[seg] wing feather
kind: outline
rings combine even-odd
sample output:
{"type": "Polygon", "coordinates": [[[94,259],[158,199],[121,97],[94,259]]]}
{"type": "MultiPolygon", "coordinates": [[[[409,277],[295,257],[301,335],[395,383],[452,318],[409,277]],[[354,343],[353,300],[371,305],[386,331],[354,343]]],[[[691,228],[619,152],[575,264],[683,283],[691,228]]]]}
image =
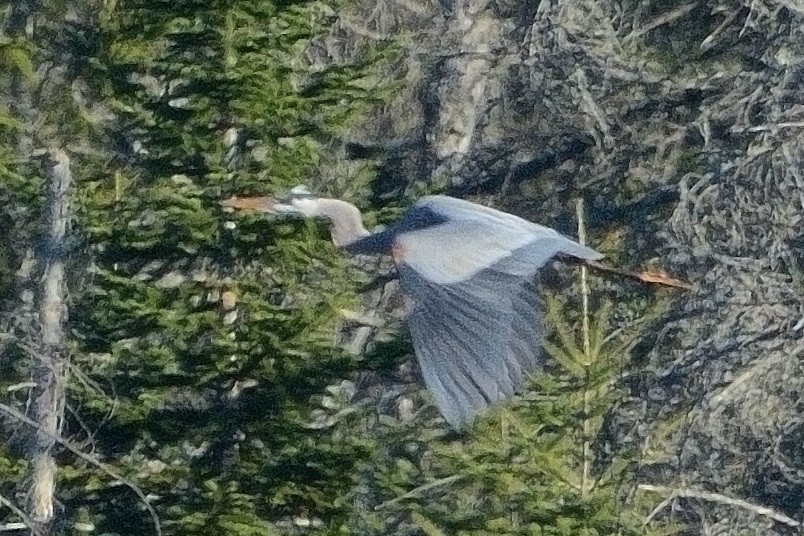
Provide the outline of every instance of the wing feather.
{"type": "Polygon", "coordinates": [[[417,203],[417,207],[438,215],[435,225],[418,225],[421,212],[402,224],[394,239],[394,255],[403,289],[414,304],[408,321],[414,348],[424,379],[445,419],[454,429],[460,429],[486,408],[521,391],[530,375],[538,369],[541,349],[541,328],[535,277],[542,266],[559,252],[585,259],[600,259],[602,255],[552,230],[505,213],[449,197],[431,196],[417,203]]]}
{"type": "Polygon", "coordinates": [[[434,212],[445,219],[441,224],[403,232],[395,240],[395,244],[402,253],[405,262],[429,281],[445,284],[467,280],[483,270],[501,262],[512,263],[506,273],[531,274],[559,252],[585,259],[601,259],[601,254],[558,233],[554,230],[490,208],[445,196],[428,196],[416,204],[419,211],[423,209],[434,212]],[[512,261],[511,257],[515,251],[523,254],[512,261]]]}
{"type": "Polygon", "coordinates": [[[437,319],[432,316],[432,310],[424,309],[411,316],[409,322],[415,350],[425,382],[442,414],[450,425],[457,429],[487,406],[487,402],[475,386],[468,383],[465,372],[461,368],[461,360],[456,359],[456,348],[436,330],[437,319]]]}
{"type": "Polygon", "coordinates": [[[508,398],[521,389],[534,361],[526,358],[533,352],[509,352],[510,328],[513,324],[513,311],[506,296],[512,295],[520,285],[518,280],[509,276],[501,277],[490,270],[474,279],[470,285],[441,285],[430,283],[404,263],[398,269],[405,290],[414,302],[408,321],[416,355],[426,384],[433,394],[437,406],[452,427],[458,430],[488,407],[508,398]]]}
{"type": "MultiPolygon", "coordinates": [[[[542,328],[540,313],[540,301],[536,282],[532,278],[523,280],[520,290],[514,297],[512,304],[512,322],[508,334],[507,359],[521,366],[525,380],[527,376],[534,373],[539,369],[540,363],[542,328]]],[[[518,383],[520,391],[524,385],[524,381],[518,383]]]]}
{"type": "MultiPolygon", "coordinates": [[[[484,300],[479,293],[472,294],[465,288],[436,286],[420,280],[418,296],[428,296],[427,300],[422,299],[416,300],[415,309],[428,320],[427,329],[436,329],[434,335],[445,341],[449,341],[450,353],[464,357],[458,360],[459,370],[476,388],[480,395],[490,403],[513,393],[513,387],[499,379],[505,372],[501,364],[483,357],[500,350],[499,341],[493,337],[485,337],[490,322],[489,313],[494,313],[497,305],[484,300]],[[417,304],[426,304],[421,307],[417,304]]],[[[404,279],[408,281],[415,276],[405,274],[404,279]]],[[[444,362],[444,356],[440,356],[439,362],[444,362]]],[[[502,326],[501,319],[497,321],[502,326]]]]}
{"type": "Polygon", "coordinates": [[[437,225],[400,233],[394,241],[395,258],[403,288],[414,304],[408,321],[416,355],[426,384],[442,414],[453,428],[460,429],[482,411],[522,390],[529,376],[539,369],[542,331],[539,314],[539,299],[534,279],[540,268],[557,253],[564,253],[585,259],[600,259],[602,255],[551,230],[510,215],[459,200],[435,196],[426,198],[420,204],[443,215],[446,220],[437,225]]]}

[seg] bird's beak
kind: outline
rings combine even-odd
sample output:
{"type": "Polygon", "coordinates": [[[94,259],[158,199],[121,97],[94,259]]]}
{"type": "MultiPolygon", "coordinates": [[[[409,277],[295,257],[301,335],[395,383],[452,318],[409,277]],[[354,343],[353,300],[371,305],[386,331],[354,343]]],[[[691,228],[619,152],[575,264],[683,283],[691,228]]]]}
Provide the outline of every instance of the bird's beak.
{"type": "Polygon", "coordinates": [[[240,198],[235,196],[228,199],[220,201],[220,205],[228,212],[232,212],[236,210],[252,210],[262,212],[271,212],[273,207],[276,203],[275,199],[271,197],[250,197],[240,198]]]}
{"type": "Polygon", "coordinates": [[[284,202],[272,197],[251,197],[239,198],[235,196],[228,199],[221,201],[220,204],[226,212],[233,212],[237,210],[248,210],[278,215],[295,215],[299,214],[299,210],[290,202],[284,202]]]}

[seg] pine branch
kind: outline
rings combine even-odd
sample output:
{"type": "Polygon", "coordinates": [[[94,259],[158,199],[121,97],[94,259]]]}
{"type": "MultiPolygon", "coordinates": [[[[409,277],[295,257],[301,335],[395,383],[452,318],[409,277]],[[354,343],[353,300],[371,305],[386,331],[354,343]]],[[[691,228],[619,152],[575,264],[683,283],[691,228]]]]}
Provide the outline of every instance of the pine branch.
{"type": "Polygon", "coordinates": [[[391,499],[380,504],[375,507],[375,510],[381,510],[410,498],[412,498],[423,492],[434,488],[452,483],[463,479],[466,475],[457,474],[437,480],[418,487],[398,497],[391,499]]]}

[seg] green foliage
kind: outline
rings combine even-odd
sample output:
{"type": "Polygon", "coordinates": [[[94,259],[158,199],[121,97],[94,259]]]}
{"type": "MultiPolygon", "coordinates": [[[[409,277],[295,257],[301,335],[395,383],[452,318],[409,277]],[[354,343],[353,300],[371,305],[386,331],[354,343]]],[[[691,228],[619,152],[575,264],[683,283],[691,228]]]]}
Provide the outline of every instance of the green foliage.
{"type": "Polygon", "coordinates": [[[33,65],[30,43],[24,39],[0,36],[0,65],[6,72],[10,72],[21,76],[23,80],[30,82],[34,78],[35,72],[34,63],[33,65]]]}
{"type": "MultiPolygon", "coordinates": [[[[355,464],[369,455],[364,441],[357,437],[337,440],[310,426],[310,398],[356,370],[360,361],[337,348],[332,337],[341,310],[355,304],[354,281],[344,259],[325,241],[321,226],[296,222],[282,223],[244,214],[229,225],[217,202],[228,195],[274,191],[308,180],[324,159],[330,141],[384,98],[387,83],[374,73],[393,58],[390,44],[368,49],[353,65],[304,65],[304,49],[334,21],[334,6],[318,2],[277,3],[268,0],[224,2],[137,0],[125,3],[105,2],[97,16],[97,28],[58,27],[64,19],[57,5],[44,10],[39,41],[0,41],[0,60],[7,70],[31,76],[35,60],[66,49],[59,39],[69,34],[92,46],[70,49],[71,72],[87,86],[80,104],[69,79],[50,81],[67,87],[47,94],[39,103],[45,137],[68,145],[77,186],[74,198],[77,217],[71,230],[82,247],[72,252],[80,277],[71,288],[72,380],[68,387],[70,411],[66,433],[151,496],[166,534],[277,535],[279,526],[314,515],[316,526],[342,524],[351,507],[346,500],[355,464]],[[91,122],[90,108],[108,110],[114,122],[91,122]]],[[[67,525],[94,526],[97,533],[152,534],[151,522],[131,492],[111,481],[104,472],[64,452],[60,460],[59,485],[67,525]]],[[[26,215],[9,220],[16,236],[38,238],[35,226],[44,197],[40,163],[12,153],[21,121],[12,111],[0,109],[0,187],[8,211],[26,215]]],[[[3,482],[22,484],[14,456],[0,456],[3,482]]],[[[16,260],[0,246],[0,284],[11,278],[16,260]]],[[[371,176],[358,170],[350,187],[360,190],[371,176]]]]}
{"type": "MultiPolygon", "coordinates": [[[[359,397],[356,382],[368,368],[386,369],[411,357],[409,345],[399,338],[383,346],[379,356],[347,356],[333,340],[342,309],[354,308],[357,275],[327,241],[321,224],[222,213],[217,201],[231,194],[268,193],[306,182],[335,157],[328,147],[394,89],[393,66],[401,52],[393,41],[368,45],[358,59],[335,65],[305,64],[305,49],[335,21],[337,4],[233,0],[228,2],[135,0],[102,3],[95,29],[81,29],[84,47],[70,57],[71,71],[87,85],[80,103],[70,79],[40,102],[45,139],[59,139],[70,150],[76,182],[74,236],[81,246],[72,249],[71,362],[66,434],[149,495],[167,534],[273,535],[304,530],[312,534],[545,534],[654,534],[641,526],[640,506],[623,501],[629,461],[598,462],[590,452],[605,414],[620,394],[612,385],[638,332],[616,338],[608,333],[609,306],[601,307],[590,334],[590,351],[582,350],[573,333],[579,318],[562,316],[572,307],[552,300],[549,310],[556,336],[546,347],[559,366],[536,378],[529,395],[486,416],[457,441],[429,406],[412,420],[397,420],[359,397]],[[94,105],[113,114],[114,122],[93,121],[94,105]]],[[[61,451],[59,485],[66,526],[91,527],[99,534],[153,534],[149,518],[133,494],[96,467],[61,451]]],[[[0,244],[0,288],[10,288],[20,242],[35,242],[44,197],[41,162],[13,152],[23,121],[10,110],[0,110],[0,191],[8,239],[0,244]]],[[[38,57],[52,58],[59,47],[61,15],[52,18],[39,42],[0,41],[0,64],[28,78],[38,57]]],[[[0,452],[0,483],[6,496],[21,486],[24,467],[16,451],[0,452]]],[[[339,194],[362,198],[372,177],[371,162],[336,182],[339,194]]],[[[392,216],[397,207],[387,207],[382,215],[368,214],[369,223],[392,216]]],[[[3,399],[20,407],[25,398],[18,392],[3,399]]],[[[410,395],[421,405],[428,395],[419,390],[410,395]]],[[[1,388],[19,379],[9,373],[1,388]]]]}
{"type": "MultiPolygon", "coordinates": [[[[326,247],[316,226],[278,225],[250,216],[237,219],[235,230],[225,230],[217,201],[227,192],[241,193],[280,188],[301,181],[315,170],[322,147],[313,139],[327,133],[331,119],[317,117],[321,94],[354,98],[359,109],[362,98],[333,77],[315,95],[303,95],[291,82],[300,76],[296,58],[306,39],[326,29],[319,3],[282,6],[267,2],[238,2],[224,6],[192,2],[172,5],[142,1],[120,8],[105,37],[110,43],[96,68],[110,75],[105,90],[123,128],[117,133],[135,147],[134,163],[84,182],[81,194],[84,229],[99,252],[93,285],[85,294],[74,315],[82,342],[80,365],[103,390],[74,386],[73,397],[84,402],[84,420],[104,429],[97,439],[101,452],[113,452],[122,443],[131,445],[117,463],[143,487],[161,497],[156,505],[169,533],[275,534],[274,523],[307,510],[327,520],[348,506],[338,500],[351,486],[348,468],[363,456],[359,442],[333,444],[307,426],[309,397],[333,378],[345,375],[356,363],[331,345],[338,310],[353,302],[353,285],[341,258],[318,251],[326,247]],[[234,125],[254,148],[229,161],[225,135],[234,125]],[[236,298],[236,306],[222,305],[225,292],[236,298]]],[[[95,513],[97,525],[112,528],[126,512],[106,501],[95,513]]],[[[148,529],[144,522],[125,531],[139,534],[148,529]]]]}
{"type": "Polygon", "coordinates": [[[641,334],[643,327],[665,311],[669,302],[662,299],[649,306],[641,318],[627,330],[610,331],[610,320],[624,308],[604,301],[590,319],[588,351],[578,330],[581,319],[564,300],[552,297],[547,302],[547,319],[555,335],[544,345],[556,364],[535,378],[526,395],[484,417],[455,440],[433,440],[420,433],[419,438],[398,424],[383,428],[385,451],[395,452],[394,458],[364,469],[363,485],[379,497],[377,510],[355,520],[356,534],[499,535],[522,534],[551,535],[668,534],[679,532],[676,526],[654,523],[642,525],[651,508],[633,495],[635,461],[626,459],[600,460],[594,453],[605,415],[623,394],[615,387],[629,352],[641,334]]]}

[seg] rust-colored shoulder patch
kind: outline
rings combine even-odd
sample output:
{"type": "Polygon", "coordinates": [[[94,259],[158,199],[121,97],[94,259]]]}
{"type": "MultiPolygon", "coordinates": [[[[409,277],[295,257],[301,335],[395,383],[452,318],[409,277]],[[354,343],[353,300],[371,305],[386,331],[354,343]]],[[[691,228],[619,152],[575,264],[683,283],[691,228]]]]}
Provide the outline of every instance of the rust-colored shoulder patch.
{"type": "Polygon", "coordinates": [[[391,255],[395,263],[400,264],[404,262],[407,252],[406,247],[400,242],[401,241],[397,239],[393,241],[391,249],[391,255]]]}

